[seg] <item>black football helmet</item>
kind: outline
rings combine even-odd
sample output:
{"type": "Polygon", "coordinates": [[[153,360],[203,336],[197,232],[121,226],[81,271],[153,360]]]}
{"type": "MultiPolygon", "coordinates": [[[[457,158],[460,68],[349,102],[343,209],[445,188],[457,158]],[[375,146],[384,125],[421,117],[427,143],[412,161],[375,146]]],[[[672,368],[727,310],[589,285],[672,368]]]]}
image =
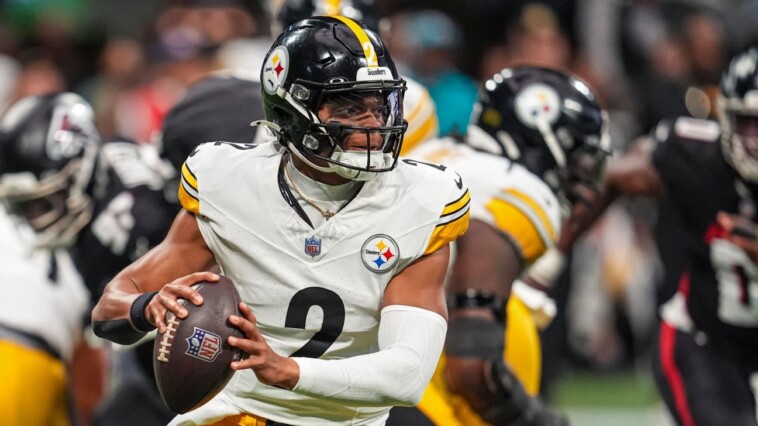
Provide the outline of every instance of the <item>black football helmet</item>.
{"type": "Polygon", "coordinates": [[[577,185],[597,191],[611,149],[605,115],[588,86],[577,78],[556,70],[537,67],[516,67],[504,69],[487,80],[480,91],[465,141],[475,148],[506,157],[521,164],[544,180],[567,206],[584,199],[577,185]]]}
{"type": "Polygon", "coordinates": [[[49,247],[71,244],[79,230],[90,221],[93,207],[88,191],[93,176],[101,139],[94,125],[95,116],[91,106],[77,94],[67,92],[23,98],[11,106],[0,122],[0,198],[10,211],[24,217],[38,233],[37,245],[49,247]]]}
{"type": "Polygon", "coordinates": [[[403,119],[403,95],[406,88],[405,81],[400,78],[388,51],[377,35],[360,24],[344,16],[322,17],[303,20],[287,28],[273,44],[264,61],[261,73],[262,93],[266,123],[278,133],[280,143],[316,170],[337,173],[349,179],[366,180],[376,173],[389,171],[395,168],[407,125],[403,119]],[[371,126],[334,121],[323,122],[318,113],[325,105],[348,114],[371,114],[379,125],[371,126]],[[343,150],[343,142],[357,134],[366,139],[365,150],[343,150]],[[366,99],[372,99],[372,106],[366,107],[366,99]],[[376,146],[377,134],[381,140],[380,146],[376,146]]]}
{"type": "Polygon", "coordinates": [[[202,143],[212,141],[223,141],[239,143],[252,143],[256,136],[256,129],[250,126],[250,122],[264,118],[261,94],[261,85],[250,76],[238,70],[224,70],[213,73],[190,86],[183,97],[168,113],[163,124],[160,148],[161,157],[165,159],[178,171],[191,152],[202,143]]]}
{"type": "Polygon", "coordinates": [[[733,56],[722,77],[720,94],[717,103],[717,115],[722,128],[721,138],[723,151],[726,161],[732,165],[742,178],[752,183],[758,183],[758,43],[754,43],[733,56]]]}

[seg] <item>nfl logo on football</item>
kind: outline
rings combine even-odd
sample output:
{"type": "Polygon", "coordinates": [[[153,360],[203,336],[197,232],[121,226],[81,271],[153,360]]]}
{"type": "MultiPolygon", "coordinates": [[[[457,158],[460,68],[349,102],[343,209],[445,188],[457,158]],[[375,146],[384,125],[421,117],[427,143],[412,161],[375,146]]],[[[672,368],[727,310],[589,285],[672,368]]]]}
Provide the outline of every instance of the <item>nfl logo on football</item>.
{"type": "Polygon", "coordinates": [[[321,239],[316,238],[313,236],[305,239],[305,253],[311,257],[315,257],[321,254],[321,239]]]}
{"type": "Polygon", "coordinates": [[[221,337],[218,335],[196,327],[194,327],[194,332],[192,336],[186,339],[189,346],[186,352],[186,354],[207,362],[211,362],[215,360],[217,356],[221,353],[221,337]]]}

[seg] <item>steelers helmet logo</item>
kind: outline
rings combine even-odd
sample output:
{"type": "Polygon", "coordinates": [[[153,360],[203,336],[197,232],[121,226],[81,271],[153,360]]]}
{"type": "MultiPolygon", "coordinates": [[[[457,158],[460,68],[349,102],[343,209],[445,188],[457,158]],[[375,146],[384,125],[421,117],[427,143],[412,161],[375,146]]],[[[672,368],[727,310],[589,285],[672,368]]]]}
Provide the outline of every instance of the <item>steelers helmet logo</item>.
{"type": "Polygon", "coordinates": [[[262,83],[266,92],[272,95],[275,93],[279,86],[283,85],[286,80],[289,66],[289,58],[287,49],[283,46],[280,46],[271,51],[264,62],[262,73],[262,83]]]}
{"type": "Polygon", "coordinates": [[[383,274],[393,270],[399,258],[399,248],[396,242],[390,236],[383,234],[377,234],[367,239],[364,243],[361,250],[361,255],[364,265],[371,271],[379,274],[383,274]]]}
{"type": "Polygon", "coordinates": [[[552,124],[560,117],[560,97],[554,88],[544,84],[533,84],[523,89],[516,95],[515,102],[515,108],[518,118],[526,125],[533,128],[537,128],[540,122],[552,124]]]}

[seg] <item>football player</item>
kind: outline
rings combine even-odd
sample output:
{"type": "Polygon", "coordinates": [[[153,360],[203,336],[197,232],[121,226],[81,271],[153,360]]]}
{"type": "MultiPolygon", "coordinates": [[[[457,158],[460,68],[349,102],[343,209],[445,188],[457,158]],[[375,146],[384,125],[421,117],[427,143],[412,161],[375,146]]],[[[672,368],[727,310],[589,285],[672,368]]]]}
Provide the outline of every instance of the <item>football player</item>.
{"type": "MultiPolygon", "coordinates": [[[[0,199],[15,213],[26,220],[37,233],[35,243],[44,249],[67,248],[92,297],[88,310],[93,306],[104,286],[119,270],[140,256],[163,238],[177,210],[163,197],[164,173],[156,151],[148,146],[141,146],[129,141],[115,141],[102,144],[94,123],[94,115],[89,104],[76,94],[66,92],[24,98],[13,105],[4,116],[0,141],[0,199]]],[[[86,377],[93,377],[91,390],[102,393],[106,381],[103,376],[93,374],[105,371],[106,351],[94,347],[86,377]]],[[[89,395],[78,398],[95,406],[97,396],[89,395]]]]}
{"type": "MultiPolygon", "coordinates": [[[[535,396],[539,390],[541,362],[538,328],[546,326],[556,309],[544,292],[562,267],[562,255],[553,247],[559,235],[564,212],[587,197],[591,199],[598,186],[609,150],[604,114],[588,86],[577,78],[555,70],[533,67],[503,69],[484,83],[467,135],[461,139],[450,137],[427,142],[410,153],[410,157],[444,164],[457,170],[470,185],[472,200],[470,229],[456,244],[456,254],[447,289],[451,315],[444,357],[418,408],[428,420],[437,425],[542,425],[565,424],[565,419],[549,410],[535,396]],[[531,274],[519,279],[532,264],[531,274]]],[[[391,424],[408,424],[416,413],[393,410],[391,424]]]]}
{"type": "Polygon", "coordinates": [[[176,298],[203,303],[192,283],[219,278],[206,270],[214,263],[236,284],[244,303],[239,304],[243,315],[230,317],[231,323],[244,331],[245,337],[228,340],[249,354],[248,359],[231,364],[237,372],[229,385],[206,405],[176,418],[171,424],[263,424],[267,422],[304,425],[341,424],[382,424],[392,405],[415,405],[432,375],[442,347],[447,326],[443,282],[449,258],[449,244],[468,228],[469,194],[460,177],[441,166],[398,160],[406,125],[402,115],[404,82],[398,75],[388,51],[375,33],[345,16],[311,18],[291,26],[280,35],[265,58],[261,79],[266,124],[277,133],[277,143],[241,144],[219,142],[200,145],[183,164],[179,197],[183,207],[166,238],[157,248],[121,272],[108,286],[92,315],[98,335],[127,344],[155,328],[165,333],[165,314],[169,311],[182,318],[187,314],[176,298]]]}
{"type": "Polygon", "coordinates": [[[4,207],[0,204],[0,275],[4,284],[4,294],[0,301],[0,371],[4,384],[0,390],[0,410],[5,424],[42,426],[49,425],[72,425],[77,421],[88,422],[92,407],[83,407],[75,413],[69,410],[70,390],[87,383],[78,376],[72,377],[69,368],[80,369],[78,363],[85,360],[81,355],[85,353],[82,336],[82,323],[88,311],[89,294],[65,250],[37,250],[33,248],[33,232],[7,214],[4,207]]]}
{"type": "Polygon", "coordinates": [[[652,134],[650,147],[637,146],[609,165],[603,195],[588,213],[576,222],[584,229],[619,195],[650,195],[659,197],[658,212],[667,222],[656,224],[656,239],[665,269],[664,287],[677,289],[659,309],[660,325],[653,366],[656,383],[669,410],[680,425],[756,425],[756,383],[758,360],[754,355],[758,349],[758,250],[756,235],[756,198],[758,194],[758,65],[758,44],[753,44],[734,55],[723,75],[717,105],[718,122],[683,117],[659,124],[652,134]]]}

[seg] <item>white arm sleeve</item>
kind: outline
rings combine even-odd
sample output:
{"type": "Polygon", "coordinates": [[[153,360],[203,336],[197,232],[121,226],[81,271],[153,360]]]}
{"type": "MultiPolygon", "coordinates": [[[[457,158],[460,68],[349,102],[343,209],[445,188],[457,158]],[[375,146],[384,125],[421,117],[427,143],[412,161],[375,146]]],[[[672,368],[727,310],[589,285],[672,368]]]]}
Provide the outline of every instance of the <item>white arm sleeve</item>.
{"type": "Polygon", "coordinates": [[[300,367],[300,378],[293,391],[300,394],[336,401],[346,405],[369,406],[412,406],[419,402],[434,372],[443,347],[448,323],[439,315],[428,310],[402,305],[392,305],[382,309],[378,335],[379,352],[337,360],[327,360],[293,357],[300,367]]]}

